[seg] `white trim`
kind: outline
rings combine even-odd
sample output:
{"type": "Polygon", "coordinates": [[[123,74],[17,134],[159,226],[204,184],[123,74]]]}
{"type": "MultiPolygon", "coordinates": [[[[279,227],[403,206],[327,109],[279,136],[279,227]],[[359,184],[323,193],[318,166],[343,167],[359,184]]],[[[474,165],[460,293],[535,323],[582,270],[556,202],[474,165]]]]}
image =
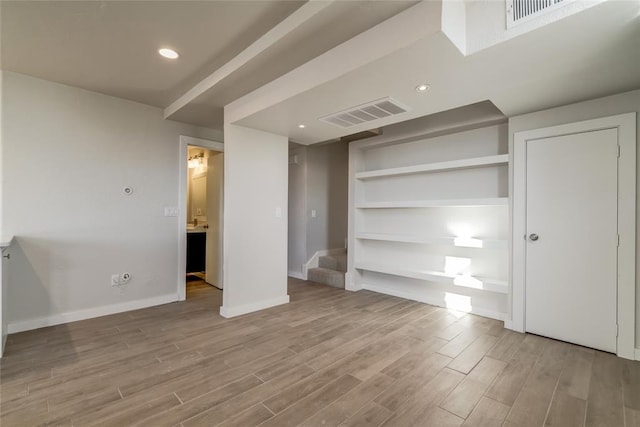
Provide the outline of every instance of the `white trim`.
{"type": "Polygon", "coordinates": [[[220,142],[180,135],[179,140],[179,145],[178,170],[179,176],[178,180],[179,184],[178,193],[178,233],[177,288],[178,300],[182,301],[186,299],[186,231],[187,217],[187,169],[188,147],[190,145],[202,147],[215,151],[224,152],[224,144],[220,142]]]}
{"type": "Polygon", "coordinates": [[[635,359],[636,361],[640,361],[640,348],[635,348],[635,359]]]}
{"type": "Polygon", "coordinates": [[[114,304],[93,308],[80,310],[27,320],[12,322],[8,323],[8,334],[15,333],[51,326],[83,320],[114,314],[161,305],[178,301],[178,296],[174,293],[160,296],[114,304]]]}
{"type": "MultiPolygon", "coordinates": [[[[406,299],[420,302],[449,309],[456,311],[460,311],[460,310],[449,308],[443,300],[436,298],[427,297],[423,295],[407,292],[400,291],[396,289],[375,285],[371,285],[366,283],[362,285],[362,289],[398,297],[406,299]]],[[[472,308],[468,313],[503,321],[505,320],[505,314],[484,309],[472,308]]]]}
{"type": "Polygon", "coordinates": [[[288,276],[291,277],[303,280],[306,280],[301,272],[293,271],[288,271],[288,276]]]}
{"type": "Polygon", "coordinates": [[[222,317],[229,318],[234,317],[253,312],[262,310],[276,306],[289,303],[289,295],[285,295],[283,296],[267,300],[260,301],[255,303],[246,304],[230,308],[223,306],[220,307],[220,314],[222,317]]]}
{"type": "Polygon", "coordinates": [[[180,143],[185,143],[185,145],[190,145],[202,147],[210,149],[215,151],[224,152],[224,143],[211,140],[181,135],[180,138],[180,143]]]}
{"type": "Polygon", "coordinates": [[[335,255],[339,255],[346,254],[346,248],[335,248],[333,249],[319,250],[311,257],[307,263],[303,264],[302,269],[302,279],[307,281],[308,277],[308,271],[309,269],[318,267],[319,263],[319,257],[322,256],[335,255]]]}
{"type": "MultiPolygon", "coordinates": [[[[362,285],[353,280],[353,278],[352,274],[348,271],[345,275],[345,290],[357,292],[363,289],[362,285]]],[[[358,271],[354,269],[354,271],[356,271],[357,272],[358,271]]]]}
{"type": "Polygon", "coordinates": [[[635,282],[636,195],[636,112],[602,118],[514,133],[513,162],[513,225],[512,242],[513,252],[512,267],[513,275],[512,298],[512,318],[510,324],[512,329],[521,332],[526,331],[525,318],[525,267],[526,253],[524,236],[526,232],[526,142],[530,140],[605,129],[617,128],[620,157],[618,161],[618,233],[620,237],[618,252],[618,307],[617,318],[619,329],[617,343],[617,355],[629,359],[633,359],[635,350],[635,282]]]}
{"type": "Polygon", "coordinates": [[[3,250],[10,246],[14,238],[14,236],[9,236],[3,237],[5,236],[1,237],[0,238],[0,247],[3,250]]]}

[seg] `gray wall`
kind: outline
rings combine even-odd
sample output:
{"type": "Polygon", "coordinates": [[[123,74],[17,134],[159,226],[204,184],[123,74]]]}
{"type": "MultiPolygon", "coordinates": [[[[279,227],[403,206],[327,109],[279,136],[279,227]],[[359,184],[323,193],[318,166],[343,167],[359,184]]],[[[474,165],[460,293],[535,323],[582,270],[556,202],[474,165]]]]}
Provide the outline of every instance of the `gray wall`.
{"type": "MultiPolygon", "coordinates": [[[[513,148],[513,134],[516,132],[587,120],[631,112],[640,112],[640,90],[625,93],[541,111],[514,117],[509,119],[509,145],[513,148]]],[[[638,313],[640,306],[640,227],[637,226],[636,248],[636,348],[640,342],[640,317],[638,313]]],[[[640,198],[636,198],[636,209],[637,219],[636,224],[640,223],[640,198]]],[[[636,139],[640,134],[640,117],[636,116],[637,130],[636,139]]],[[[637,172],[637,188],[640,189],[640,174],[637,172]]],[[[636,164],[640,164],[640,150],[637,150],[637,157],[636,164]]]]}
{"type": "Polygon", "coordinates": [[[290,274],[299,275],[303,265],[319,250],[344,248],[347,235],[348,203],[348,144],[341,142],[313,145],[290,150],[290,156],[297,153],[299,165],[289,165],[290,176],[289,181],[290,215],[289,224],[289,263],[288,267],[290,274]],[[312,217],[312,210],[316,210],[316,218],[312,217]]]}
{"type": "Polygon", "coordinates": [[[307,262],[306,248],[307,244],[307,220],[306,216],[307,174],[307,147],[303,146],[289,150],[289,159],[290,157],[288,184],[289,188],[288,197],[288,275],[300,276],[302,272],[301,266],[307,262]],[[291,163],[295,155],[296,163],[291,163]]]}
{"type": "Polygon", "coordinates": [[[164,206],[178,206],[178,184],[179,136],[214,137],[214,133],[193,126],[164,119],[162,109],[5,71],[2,97],[2,185],[3,207],[1,227],[3,234],[17,236],[7,268],[7,321],[27,324],[66,321],[78,314],[96,315],[105,306],[133,307],[139,301],[153,302],[177,294],[178,236],[177,217],[164,217],[164,206]],[[125,288],[111,287],[111,274],[131,272],[131,281],[125,288]],[[123,195],[124,186],[134,187],[133,195],[123,195]]]}

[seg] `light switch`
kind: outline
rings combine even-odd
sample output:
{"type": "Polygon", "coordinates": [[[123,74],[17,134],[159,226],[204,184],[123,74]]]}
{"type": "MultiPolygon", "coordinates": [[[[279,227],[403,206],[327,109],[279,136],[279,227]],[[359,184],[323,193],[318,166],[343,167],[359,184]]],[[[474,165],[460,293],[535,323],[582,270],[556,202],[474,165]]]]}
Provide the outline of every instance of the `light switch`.
{"type": "Polygon", "coordinates": [[[165,207],[164,210],[164,216],[167,217],[177,217],[178,215],[178,208],[176,207],[165,207]]]}
{"type": "Polygon", "coordinates": [[[282,208],[280,207],[276,207],[275,210],[275,217],[277,218],[281,218],[282,216],[282,208]]]}
{"type": "Polygon", "coordinates": [[[312,218],[316,218],[317,216],[317,212],[314,208],[312,211],[311,209],[311,216],[312,218]]]}

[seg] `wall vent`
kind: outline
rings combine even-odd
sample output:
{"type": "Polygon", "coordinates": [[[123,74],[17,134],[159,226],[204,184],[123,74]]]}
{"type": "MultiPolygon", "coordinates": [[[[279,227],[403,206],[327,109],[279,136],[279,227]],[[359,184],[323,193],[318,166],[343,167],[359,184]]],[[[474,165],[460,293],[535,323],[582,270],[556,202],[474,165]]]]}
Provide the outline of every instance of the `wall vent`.
{"type": "Polygon", "coordinates": [[[369,122],[404,113],[409,111],[408,107],[402,105],[391,98],[387,97],[373,101],[319,118],[320,120],[341,128],[348,128],[369,122]]]}
{"type": "Polygon", "coordinates": [[[574,0],[506,0],[507,29],[540,16],[541,16],[566,5],[574,0]]]}

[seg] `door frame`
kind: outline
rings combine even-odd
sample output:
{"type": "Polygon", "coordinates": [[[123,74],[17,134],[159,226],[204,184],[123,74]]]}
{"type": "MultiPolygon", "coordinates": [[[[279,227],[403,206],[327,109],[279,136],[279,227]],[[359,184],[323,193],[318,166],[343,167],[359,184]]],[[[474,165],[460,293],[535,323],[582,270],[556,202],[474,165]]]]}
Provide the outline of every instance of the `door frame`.
{"type": "Polygon", "coordinates": [[[178,220],[178,245],[177,276],[177,291],[178,301],[186,300],[186,235],[187,231],[186,227],[187,219],[187,172],[188,146],[196,146],[220,152],[224,152],[224,144],[220,142],[180,135],[179,142],[179,163],[178,220]]]}
{"type": "Polygon", "coordinates": [[[513,182],[511,202],[512,222],[511,249],[512,253],[511,320],[504,323],[507,328],[522,332],[526,332],[525,313],[526,291],[526,203],[527,199],[526,190],[526,150],[527,142],[550,137],[615,128],[618,132],[618,143],[621,151],[618,160],[618,232],[619,236],[617,278],[617,322],[618,326],[617,347],[617,356],[629,359],[635,359],[635,321],[636,215],[636,112],[519,132],[515,132],[512,158],[513,182]]]}

